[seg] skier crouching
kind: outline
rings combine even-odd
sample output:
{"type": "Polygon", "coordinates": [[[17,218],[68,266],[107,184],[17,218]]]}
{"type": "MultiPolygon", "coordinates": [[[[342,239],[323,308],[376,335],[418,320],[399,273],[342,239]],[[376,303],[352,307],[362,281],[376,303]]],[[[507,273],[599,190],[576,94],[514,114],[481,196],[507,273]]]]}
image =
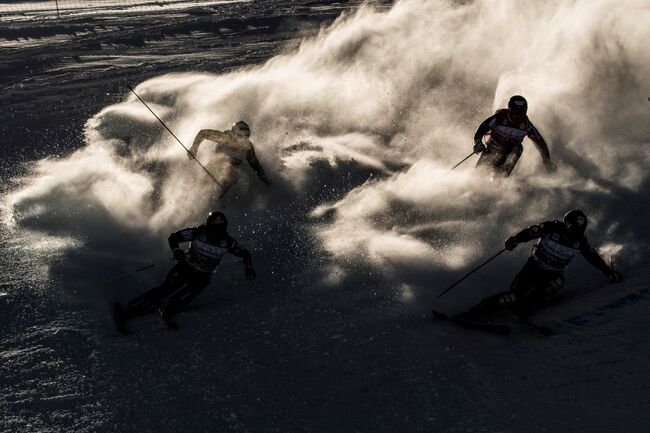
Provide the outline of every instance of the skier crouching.
{"type": "Polygon", "coordinates": [[[539,239],[534,247],[531,256],[512,282],[509,290],[486,298],[466,312],[458,314],[459,318],[477,320],[484,316],[495,313],[503,309],[524,318],[533,310],[548,302],[564,284],[563,272],[575,254],[581,253],[587,261],[605,274],[611,283],[618,283],[622,278],[620,273],[608,266],[593,248],[589,244],[584,234],[588,220],[581,210],[571,210],[564,217],[563,222],[557,220],[544,222],[528,227],[505,241],[505,248],[511,251],[520,243],[535,239],[539,239]]]}
{"type": "MultiPolygon", "coordinates": [[[[213,212],[208,215],[206,224],[193,228],[187,228],[171,234],[168,239],[169,244],[173,252],[174,257],[178,262],[170,271],[161,285],[146,292],[130,301],[123,311],[118,311],[117,325],[120,332],[126,333],[123,326],[125,321],[157,308],[160,317],[166,321],[179,312],[209,284],[212,274],[225,254],[229,253],[241,258],[245,268],[245,275],[248,280],[255,280],[256,274],[252,266],[252,259],[250,253],[238,244],[227,232],[227,218],[222,212],[213,212]],[[179,248],[181,242],[191,242],[189,248],[185,251],[179,248]],[[168,297],[167,302],[163,305],[162,300],[168,297]]],[[[121,310],[118,303],[117,308],[121,310]]]]}
{"type": "Polygon", "coordinates": [[[245,159],[262,182],[268,186],[272,183],[268,178],[261,164],[256,155],[253,144],[250,140],[251,131],[249,125],[243,121],[239,121],[234,124],[230,130],[225,131],[221,131],[210,129],[203,129],[199,131],[195,138],[191,147],[188,151],[188,159],[195,159],[202,142],[206,140],[212,141],[217,144],[214,146],[213,160],[212,164],[218,168],[225,175],[222,180],[222,188],[221,197],[239,180],[239,167],[245,159]]]}
{"type": "Polygon", "coordinates": [[[507,177],[511,174],[523,151],[522,142],[526,136],[532,140],[538,149],[542,157],[543,163],[548,172],[555,172],[555,166],[551,160],[547,144],[542,136],[532,123],[527,116],[527,100],[518,94],[510,98],[507,109],[499,109],[491,116],[482,122],[475,132],[474,139],[474,153],[480,153],[476,167],[488,167],[493,174],[497,174],[507,177]],[[484,144],[482,140],[485,135],[489,135],[488,143],[484,144]]]}

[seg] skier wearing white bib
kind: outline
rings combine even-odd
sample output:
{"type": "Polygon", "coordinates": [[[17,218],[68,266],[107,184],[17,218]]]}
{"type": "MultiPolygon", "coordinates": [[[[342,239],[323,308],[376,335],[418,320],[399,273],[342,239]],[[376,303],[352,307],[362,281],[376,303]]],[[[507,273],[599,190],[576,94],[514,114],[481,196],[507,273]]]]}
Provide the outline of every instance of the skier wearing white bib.
{"type": "Polygon", "coordinates": [[[126,334],[124,323],[130,319],[156,309],[161,318],[166,321],[179,312],[209,284],[212,275],[225,254],[229,253],[242,259],[246,278],[251,281],[256,278],[250,253],[227,233],[227,218],[222,212],[212,212],[207,217],[206,224],[198,227],[188,228],[172,233],[169,237],[168,242],[175,258],[178,262],[169,272],[166,278],[161,285],[150,290],[130,301],[124,310],[116,303],[116,321],[119,331],[126,334]],[[185,242],[191,242],[187,250],[180,249],[179,244],[185,242]],[[163,298],[168,298],[167,302],[163,304],[163,298]]]}
{"type": "Polygon", "coordinates": [[[542,157],[543,163],[549,173],[555,171],[555,166],[551,161],[549,150],[545,140],[527,116],[528,103],[523,96],[516,95],[510,98],[507,109],[501,109],[481,123],[475,133],[473,152],[481,154],[476,167],[489,167],[493,174],[498,174],[508,178],[514,168],[523,151],[522,143],[525,137],[530,138],[536,145],[542,157]],[[485,145],[482,140],[485,135],[490,135],[485,145]]]}
{"type": "Polygon", "coordinates": [[[481,316],[495,313],[503,308],[522,317],[551,299],[564,284],[563,272],[575,255],[582,254],[587,261],[602,272],[612,284],[622,280],[621,274],[606,264],[596,251],[592,248],[584,235],[587,224],[587,218],[583,212],[577,209],[568,212],[562,221],[548,221],[528,227],[505,241],[505,248],[512,251],[519,243],[538,239],[528,260],[511,284],[510,290],[484,299],[467,312],[459,314],[458,317],[473,320],[479,320],[481,316]]]}

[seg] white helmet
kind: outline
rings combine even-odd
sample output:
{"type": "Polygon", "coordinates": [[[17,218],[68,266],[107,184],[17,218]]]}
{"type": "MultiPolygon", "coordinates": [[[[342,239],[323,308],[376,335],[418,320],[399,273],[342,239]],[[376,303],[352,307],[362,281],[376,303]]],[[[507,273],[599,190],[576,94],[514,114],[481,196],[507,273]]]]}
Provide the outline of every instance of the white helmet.
{"type": "Polygon", "coordinates": [[[250,137],[251,134],[250,129],[247,123],[243,121],[239,121],[233,125],[231,129],[231,131],[235,134],[246,137],[246,138],[250,137]]]}

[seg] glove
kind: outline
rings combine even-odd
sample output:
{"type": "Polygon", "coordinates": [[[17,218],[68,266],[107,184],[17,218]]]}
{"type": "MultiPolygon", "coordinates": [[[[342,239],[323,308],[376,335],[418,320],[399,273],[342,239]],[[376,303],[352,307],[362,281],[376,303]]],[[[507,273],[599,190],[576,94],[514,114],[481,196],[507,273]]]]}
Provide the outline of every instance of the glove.
{"type": "Polygon", "coordinates": [[[621,281],[622,280],[622,276],[619,272],[615,270],[610,268],[609,270],[605,272],[606,275],[610,283],[617,283],[621,281]]]}
{"type": "Polygon", "coordinates": [[[251,281],[255,279],[256,277],[256,273],[252,266],[247,266],[245,269],[245,275],[247,280],[251,281]]]}
{"type": "Polygon", "coordinates": [[[557,168],[557,166],[550,160],[545,160],[544,163],[544,165],[548,173],[552,173],[556,172],[557,168]]]}
{"type": "Polygon", "coordinates": [[[510,236],[505,242],[505,248],[510,251],[514,250],[514,249],[518,244],[518,242],[514,236],[510,236]]]}
{"type": "Polygon", "coordinates": [[[485,151],[486,150],[486,146],[480,141],[476,141],[473,148],[474,153],[481,153],[485,151]]]}
{"type": "Polygon", "coordinates": [[[181,249],[179,248],[175,248],[173,251],[173,256],[175,260],[179,261],[183,260],[185,256],[185,252],[181,249]]]}

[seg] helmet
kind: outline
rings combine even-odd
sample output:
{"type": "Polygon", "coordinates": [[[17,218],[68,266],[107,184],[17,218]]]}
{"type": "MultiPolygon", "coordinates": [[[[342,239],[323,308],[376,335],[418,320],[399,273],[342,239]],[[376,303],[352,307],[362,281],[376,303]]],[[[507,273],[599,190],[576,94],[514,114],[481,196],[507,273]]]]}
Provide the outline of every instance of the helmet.
{"type": "Polygon", "coordinates": [[[580,235],[584,233],[588,223],[587,216],[580,210],[576,209],[570,211],[566,213],[563,219],[565,225],[570,233],[580,235]]]}
{"type": "Polygon", "coordinates": [[[247,123],[243,121],[239,121],[233,125],[231,129],[232,132],[238,135],[239,135],[243,136],[247,138],[250,137],[251,133],[250,134],[250,129],[247,123]]]}
{"type": "Polygon", "coordinates": [[[221,212],[216,211],[210,213],[207,218],[206,223],[207,229],[209,235],[220,235],[225,233],[227,229],[228,222],[225,214],[221,212]]]}
{"type": "Polygon", "coordinates": [[[522,96],[518,95],[513,95],[510,99],[508,103],[508,115],[510,116],[511,120],[518,121],[523,119],[527,112],[527,103],[526,99],[522,96]]]}

